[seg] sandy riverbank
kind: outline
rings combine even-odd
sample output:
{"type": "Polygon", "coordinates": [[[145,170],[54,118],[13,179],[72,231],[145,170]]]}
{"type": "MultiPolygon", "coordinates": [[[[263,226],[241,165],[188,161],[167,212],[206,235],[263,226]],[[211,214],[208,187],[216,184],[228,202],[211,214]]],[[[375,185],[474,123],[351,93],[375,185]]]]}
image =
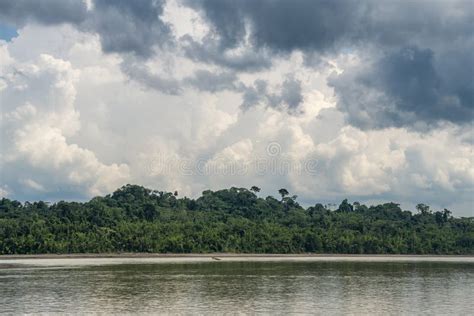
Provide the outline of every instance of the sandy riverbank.
{"type": "Polygon", "coordinates": [[[21,255],[0,255],[0,260],[37,259],[174,259],[207,261],[208,260],[243,261],[277,260],[316,261],[350,260],[351,261],[413,261],[449,261],[453,260],[470,261],[474,262],[474,255],[408,255],[376,254],[372,255],[340,254],[251,254],[229,253],[184,254],[160,253],[89,253],[82,254],[43,254],[21,255]]]}

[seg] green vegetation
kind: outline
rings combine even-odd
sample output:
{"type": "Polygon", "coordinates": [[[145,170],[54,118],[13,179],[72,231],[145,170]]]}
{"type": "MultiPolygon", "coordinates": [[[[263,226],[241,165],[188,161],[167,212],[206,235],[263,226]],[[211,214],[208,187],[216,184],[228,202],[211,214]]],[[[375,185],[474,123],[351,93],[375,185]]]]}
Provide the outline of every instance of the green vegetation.
{"type": "Polygon", "coordinates": [[[239,253],[308,253],[395,254],[474,254],[474,218],[454,218],[448,210],[433,213],[428,206],[421,204],[417,206],[418,212],[402,211],[398,204],[392,203],[368,207],[357,203],[351,204],[344,200],[334,212],[319,204],[305,209],[296,202],[296,196],[289,197],[289,192],[285,189],[278,190],[282,198],[258,198],[259,187],[249,189],[235,188],[213,192],[205,191],[199,199],[177,198],[178,194],[154,191],[135,185],[127,185],[110,195],[94,198],[87,203],[61,202],[50,205],[44,202],[22,203],[3,198],[0,202],[0,254],[68,253],[135,252],[180,253],[234,252],[239,253]]]}

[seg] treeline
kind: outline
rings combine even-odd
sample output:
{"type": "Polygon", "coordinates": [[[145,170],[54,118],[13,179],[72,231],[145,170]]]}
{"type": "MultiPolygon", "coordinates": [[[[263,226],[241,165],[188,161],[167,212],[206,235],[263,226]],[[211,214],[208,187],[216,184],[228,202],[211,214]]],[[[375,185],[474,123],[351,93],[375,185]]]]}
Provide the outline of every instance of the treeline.
{"type": "Polygon", "coordinates": [[[268,197],[264,198],[258,197],[259,188],[233,188],[214,192],[206,190],[199,199],[179,198],[177,193],[154,191],[135,185],[126,185],[110,195],[94,198],[86,203],[62,202],[50,204],[44,202],[22,203],[4,198],[0,202],[0,254],[78,253],[135,252],[173,253],[198,253],[221,252],[246,253],[337,253],[360,254],[474,254],[474,218],[454,218],[448,210],[433,212],[427,205],[419,204],[416,213],[402,210],[397,203],[389,203],[369,207],[356,203],[351,204],[344,200],[335,211],[319,204],[305,209],[299,205],[295,196],[290,197],[286,189],[279,190],[281,198],[268,197]]]}

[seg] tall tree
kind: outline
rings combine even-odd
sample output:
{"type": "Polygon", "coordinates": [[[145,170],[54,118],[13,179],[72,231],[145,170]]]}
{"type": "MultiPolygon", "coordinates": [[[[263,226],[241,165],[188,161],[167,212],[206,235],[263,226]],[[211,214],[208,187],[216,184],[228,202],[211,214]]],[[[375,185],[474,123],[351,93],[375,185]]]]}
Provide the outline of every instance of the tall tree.
{"type": "Polygon", "coordinates": [[[282,188],[278,190],[278,191],[282,198],[282,200],[288,195],[289,195],[288,189],[287,191],[285,188],[282,188]]]}
{"type": "Polygon", "coordinates": [[[252,186],[250,189],[250,191],[255,192],[253,193],[257,193],[261,191],[261,190],[260,188],[256,186],[252,186]]]}

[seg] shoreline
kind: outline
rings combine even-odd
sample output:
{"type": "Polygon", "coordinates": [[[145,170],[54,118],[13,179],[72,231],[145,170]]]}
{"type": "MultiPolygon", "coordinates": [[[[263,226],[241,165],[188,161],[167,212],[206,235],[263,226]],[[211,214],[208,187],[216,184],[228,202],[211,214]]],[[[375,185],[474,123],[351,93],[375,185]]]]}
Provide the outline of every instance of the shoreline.
{"type": "Polygon", "coordinates": [[[274,254],[242,253],[187,253],[183,254],[177,253],[72,253],[70,254],[24,254],[0,255],[0,260],[9,259],[97,259],[104,259],[111,258],[120,259],[122,258],[127,259],[170,258],[174,259],[179,258],[190,258],[188,259],[199,258],[206,259],[221,258],[240,259],[250,258],[262,259],[267,258],[272,259],[312,258],[355,258],[398,258],[402,259],[417,258],[465,258],[474,259],[474,255],[448,255],[426,254],[421,255],[417,254],[274,254]]]}

